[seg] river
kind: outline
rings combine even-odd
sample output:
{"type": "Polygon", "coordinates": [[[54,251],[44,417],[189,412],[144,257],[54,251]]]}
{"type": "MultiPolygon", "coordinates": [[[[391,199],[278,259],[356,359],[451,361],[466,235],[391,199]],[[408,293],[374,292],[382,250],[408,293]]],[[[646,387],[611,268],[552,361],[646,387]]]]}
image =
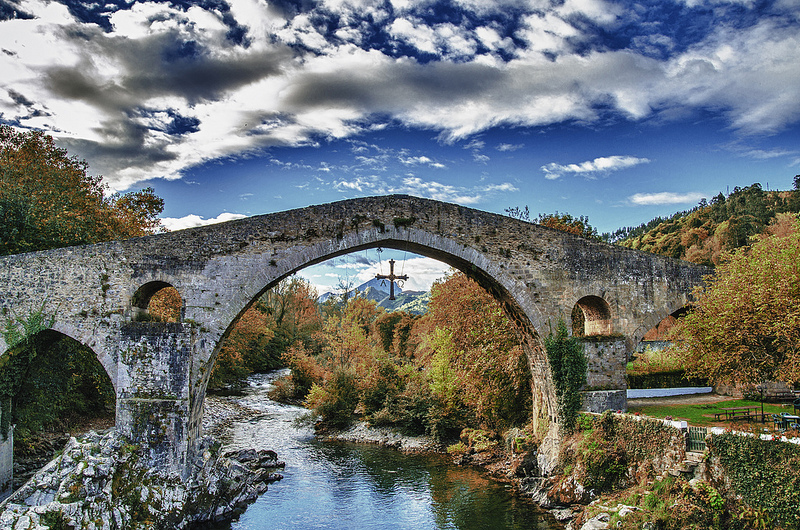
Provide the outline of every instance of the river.
{"type": "Polygon", "coordinates": [[[261,413],[248,421],[235,423],[223,440],[228,448],[273,449],[286,464],[283,480],[270,485],[269,490],[234,521],[214,526],[213,530],[325,529],[334,530],[391,529],[446,530],[553,530],[561,527],[528,499],[518,496],[510,486],[493,480],[479,470],[454,465],[443,455],[404,454],[393,449],[371,445],[319,441],[314,436],[312,427],[299,425],[295,420],[307,412],[302,408],[284,405],[269,400],[267,393],[277,374],[251,375],[243,395],[226,397],[261,413]]]}

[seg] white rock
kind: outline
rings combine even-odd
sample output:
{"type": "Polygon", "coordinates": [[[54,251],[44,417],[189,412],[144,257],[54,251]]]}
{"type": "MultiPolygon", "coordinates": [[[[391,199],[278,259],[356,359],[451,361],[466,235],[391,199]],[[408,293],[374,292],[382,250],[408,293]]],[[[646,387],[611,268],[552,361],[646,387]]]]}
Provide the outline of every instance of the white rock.
{"type": "Polygon", "coordinates": [[[609,514],[603,513],[587,521],[581,528],[581,530],[604,530],[609,528],[608,519],[609,521],[609,514]],[[599,519],[604,516],[605,520],[599,519]]]}
{"type": "Polygon", "coordinates": [[[31,520],[29,516],[25,515],[18,518],[16,523],[13,528],[16,530],[28,530],[31,526],[31,520]]]}

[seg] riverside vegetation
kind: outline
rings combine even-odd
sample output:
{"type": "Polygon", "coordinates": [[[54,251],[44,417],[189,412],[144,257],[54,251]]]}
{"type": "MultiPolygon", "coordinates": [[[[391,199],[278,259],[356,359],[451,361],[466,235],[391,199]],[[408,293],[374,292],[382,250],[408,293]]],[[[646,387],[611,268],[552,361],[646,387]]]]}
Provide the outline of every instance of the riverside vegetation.
{"type": "Polygon", "coordinates": [[[700,530],[757,529],[795,530],[800,527],[800,476],[796,472],[800,457],[800,448],[795,444],[728,432],[707,437],[707,449],[695,470],[685,468],[686,446],[683,433],[669,422],[608,412],[601,415],[580,415],[576,431],[563,445],[560,460],[560,474],[550,481],[544,500],[551,505],[572,505],[575,518],[570,523],[570,528],[602,528],[678,530],[691,528],[700,530]]]}
{"type": "Polygon", "coordinates": [[[485,291],[461,273],[455,273],[432,286],[428,313],[422,316],[386,312],[372,301],[357,296],[342,304],[326,304],[319,308],[315,334],[292,345],[281,358],[291,369],[291,375],[277,385],[276,398],[304,401],[327,427],[343,427],[356,419],[356,411],[373,425],[394,427],[410,434],[427,434],[439,441],[456,439],[464,428],[478,428],[499,433],[526,426],[530,409],[530,372],[524,352],[511,323],[498,303],[485,291]]]}

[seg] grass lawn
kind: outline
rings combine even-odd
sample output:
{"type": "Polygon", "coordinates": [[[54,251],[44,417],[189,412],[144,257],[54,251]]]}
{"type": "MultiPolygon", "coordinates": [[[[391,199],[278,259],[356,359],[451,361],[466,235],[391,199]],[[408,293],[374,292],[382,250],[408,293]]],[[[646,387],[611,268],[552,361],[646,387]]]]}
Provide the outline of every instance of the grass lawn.
{"type": "MultiPolygon", "coordinates": [[[[630,408],[629,412],[660,418],[670,416],[674,419],[687,421],[691,425],[704,427],[715,426],[723,427],[749,424],[749,420],[739,419],[731,421],[715,420],[714,413],[721,412],[723,408],[754,406],[760,407],[760,402],[737,399],[733,399],[714,403],[671,405],[650,405],[630,408]]],[[[791,413],[793,409],[791,405],[769,404],[764,403],[764,414],[787,412],[791,413]]],[[[765,425],[771,427],[773,423],[768,419],[765,425]]]]}

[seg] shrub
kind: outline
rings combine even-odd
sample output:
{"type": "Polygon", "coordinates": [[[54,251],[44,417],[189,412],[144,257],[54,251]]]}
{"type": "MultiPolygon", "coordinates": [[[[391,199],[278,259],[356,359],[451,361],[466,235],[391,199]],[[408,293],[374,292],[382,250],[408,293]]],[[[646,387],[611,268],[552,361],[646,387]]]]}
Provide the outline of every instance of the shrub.
{"type": "Polygon", "coordinates": [[[359,395],[356,376],[352,371],[345,369],[337,369],[324,386],[313,384],[306,403],[311,408],[319,415],[325,424],[335,427],[344,427],[350,424],[354,416],[355,409],[359,401],[359,395]]]}
{"type": "Polygon", "coordinates": [[[362,392],[362,403],[364,407],[364,412],[368,417],[385,408],[386,403],[398,395],[402,388],[403,384],[396,366],[389,359],[380,359],[365,377],[362,392]]]}
{"type": "Polygon", "coordinates": [[[315,383],[321,383],[325,378],[325,370],[317,361],[314,357],[310,355],[301,344],[296,344],[291,347],[283,354],[282,359],[291,370],[290,376],[292,385],[295,393],[293,397],[304,399],[315,383]]]}
{"type": "Polygon", "coordinates": [[[800,448],[793,444],[725,433],[726,434],[712,436],[708,443],[712,455],[719,457],[733,488],[748,505],[763,511],[770,517],[786,528],[795,530],[800,528],[800,475],[796,472],[800,464],[800,448]]]}
{"type": "Polygon", "coordinates": [[[461,431],[460,438],[462,442],[479,452],[486,451],[496,448],[499,442],[498,439],[497,434],[492,431],[478,429],[466,428],[461,431]]]}
{"type": "Polygon", "coordinates": [[[270,399],[279,403],[285,403],[292,402],[296,397],[296,391],[290,377],[286,377],[278,379],[273,382],[273,387],[268,394],[270,399]]]}

